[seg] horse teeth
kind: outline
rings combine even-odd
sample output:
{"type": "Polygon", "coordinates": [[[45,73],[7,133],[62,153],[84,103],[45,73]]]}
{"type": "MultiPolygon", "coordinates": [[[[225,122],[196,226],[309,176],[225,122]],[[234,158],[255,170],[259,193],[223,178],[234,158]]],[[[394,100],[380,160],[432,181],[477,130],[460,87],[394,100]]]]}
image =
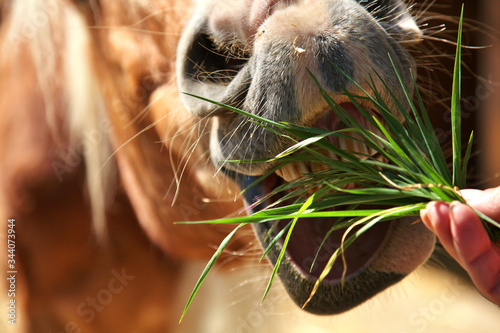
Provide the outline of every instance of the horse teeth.
{"type": "Polygon", "coordinates": [[[366,159],[370,156],[371,156],[370,152],[367,146],[364,144],[358,141],[356,141],[355,146],[356,147],[355,151],[360,153],[359,157],[362,159],[366,159]]]}
{"type": "Polygon", "coordinates": [[[328,157],[332,159],[336,160],[340,159],[338,157],[338,155],[337,155],[333,152],[332,151],[328,151],[326,155],[328,157]]]}
{"type": "Polygon", "coordinates": [[[339,139],[337,144],[339,149],[346,151],[348,150],[348,147],[346,141],[348,140],[343,139],[339,139]]]}
{"type": "Polygon", "coordinates": [[[287,165],[277,170],[276,173],[279,177],[283,178],[285,181],[289,181],[290,177],[289,178],[288,171],[289,169],[287,165]]]}
{"type": "Polygon", "coordinates": [[[294,162],[286,165],[276,171],[276,174],[282,178],[287,182],[290,182],[295,180],[301,177],[305,174],[310,173],[311,171],[304,162],[294,162]]]}
{"type": "MultiPolygon", "coordinates": [[[[385,158],[374,149],[357,140],[358,136],[354,134],[347,133],[345,134],[353,138],[336,138],[335,140],[338,148],[345,151],[353,153],[361,159],[364,160],[372,157],[381,162],[388,162],[385,158]]],[[[276,171],[276,174],[287,182],[291,182],[311,172],[320,172],[328,169],[329,167],[319,163],[310,162],[306,163],[301,161],[295,161],[284,166],[276,171]]],[[[330,159],[339,160],[339,156],[333,152],[326,149],[322,149],[317,151],[330,159]]],[[[371,123],[366,123],[366,129],[377,135],[380,135],[380,131],[371,123]]]]}
{"type": "Polygon", "coordinates": [[[316,163],[310,163],[310,168],[312,172],[317,172],[322,171],[327,169],[327,167],[325,165],[316,163]]]}
{"type": "Polygon", "coordinates": [[[367,154],[370,156],[374,156],[378,155],[378,151],[377,151],[374,149],[370,147],[367,147],[367,154]]]}
{"type": "Polygon", "coordinates": [[[301,162],[296,162],[298,163],[294,163],[294,165],[297,169],[300,174],[303,175],[311,172],[310,168],[305,164],[307,163],[301,162]]]}
{"type": "Polygon", "coordinates": [[[369,121],[365,128],[367,130],[373,133],[378,136],[382,136],[382,134],[378,128],[378,127],[374,125],[370,122],[369,121]]]}

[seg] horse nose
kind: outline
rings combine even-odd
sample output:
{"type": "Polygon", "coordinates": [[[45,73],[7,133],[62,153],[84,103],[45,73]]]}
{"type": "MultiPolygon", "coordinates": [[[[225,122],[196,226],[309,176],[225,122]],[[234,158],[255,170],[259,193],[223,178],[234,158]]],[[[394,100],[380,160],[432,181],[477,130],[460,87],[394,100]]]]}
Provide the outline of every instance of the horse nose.
{"type": "Polygon", "coordinates": [[[284,6],[288,6],[291,1],[275,0],[255,0],[257,1],[248,0],[252,3],[249,22],[250,31],[249,29],[250,36],[255,35],[260,25],[276,10],[284,6]]]}
{"type": "Polygon", "coordinates": [[[238,22],[238,29],[241,36],[248,41],[252,40],[257,33],[259,28],[269,16],[270,16],[277,10],[285,8],[294,2],[290,0],[244,0],[242,3],[237,1],[227,9],[215,14],[211,20],[211,23],[215,30],[221,31],[225,31],[229,33],[234,33],[234,28],[235,22],[238,22]]]}

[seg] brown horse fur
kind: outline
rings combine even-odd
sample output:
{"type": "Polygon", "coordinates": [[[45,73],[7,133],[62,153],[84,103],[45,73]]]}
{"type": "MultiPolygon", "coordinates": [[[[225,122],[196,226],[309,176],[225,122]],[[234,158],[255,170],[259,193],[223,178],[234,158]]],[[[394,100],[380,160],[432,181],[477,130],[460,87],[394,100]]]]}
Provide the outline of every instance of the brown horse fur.
{"type": "MultiPolygon", "coordinates": [[[[19,270],[17,295],[23,299],[18,309],[18,323],[31,332],[63,331],[73,325],[87,332],[163,332],[180,318],[171,309],[169,300],[175,299],[177,282],[185,259],[208,259],[229,229],[225,227],[173,225],[173,221],[182,221],[221,218],[242,210],[241,201],[235,200],[238,190],[226,178],[215,177],[201,145],[196,145],[197,136],[204,126],[180,111],[173,71],[176,45],[182,22],[189,11],[184,1],[153,1],[144,6],[138,1],[109,1],[80,3],[60,0],[7,3],[2,21],[1,104],[1,210],[3,219],[16,218],[16,262],[19,270]],[[106,307],[101,317],[92,318],[78,305],[90,295],[95,295],[118,271],[136,279],[106,307]],[[151,241],[163,250],[160,254],[151,241]],[[170,107],[166,113],[162,105],[170,107]]],[[[249,247],[248,239],[240,238],[232,246],[233,250],[249,247]]]]}

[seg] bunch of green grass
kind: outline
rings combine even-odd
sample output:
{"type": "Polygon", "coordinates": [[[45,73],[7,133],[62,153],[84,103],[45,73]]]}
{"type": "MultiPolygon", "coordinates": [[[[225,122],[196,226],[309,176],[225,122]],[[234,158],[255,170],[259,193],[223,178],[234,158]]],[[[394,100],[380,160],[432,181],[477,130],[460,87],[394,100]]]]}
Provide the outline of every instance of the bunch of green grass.
{"type": "MultiPolygon", "coordinates": [[[[404,118],[403,124],[387,106],[376,88],[373,80],[369,83],[372,94],[367,93],[361,86],[351,80],[362,92],[364,96],[355,96],[345,91],[346,95],[365,119],[378,129],[378,133],[367,130],[333,100],[315,79],[317,86],[328,105],[345,124],[346,128],[335,131],[304,127],[286,123],[275,122],[228,106],[220,105],[230,110],[245,115],[252,121],[296,143],[270,161],[275,166],[255,182],[251,187],[285,165],[297,161],[307,161],[325,166],[324,170],[307,174],[300,178],[279,187],[262,200],[262,202],[279,192],[283,193],[282,198],[263,210],[248,216],[195,223],[233,223],[239,225],[222,242],[200,277],[187,303],[182,319],[206,276],[236,231],[246,224],[283,220],[291,221],[271,241],[269,246],[264,252],[262,259],[278,241],[283,238],[283,246],[263,297],[267,295],[276,275],[297,221],[303,219],[320,217],[338,219],[331,230],[325,237],[324,242],[332,231],[346,228],[341,247],[333,253],[316,284],[307,303],[313,296],[321,282],[331,270],[335,261],[342,257],[343,251],[361,235],[377,223],[407,216],[417,216],[429,201],[465,202],[458,190],[466,187],[467,165],[472,150],[472,132],[467,146],[462,150],[460,101],[461,79],[461,19],[457,45],[452,92],[451,113],[452,148],[451,169],[425,109],[414,79],[415,102],[405,87],[398,73],[396,73],[405,92],[407,101],[402,103],[385,87],[396,103],[399,112],[404,118]],[[376,151],[383,159],[339,149],[328,140],[329,136],[358,141],[376,151]],[[362,101],[375,107],[377,116],[361,107],[362,101]],[[332,159],[324,155],[325,150],[336,154],[341,160],[332,159]],[[356,189],[345,189],[348,184],[356,184],[356,189]],[[342,210],[331,210],[341,206],[342,210]],[[294,202],[285,206],[284,202],[294,202]],[[359,205],[363,205],[363,209],[357,209],[359,205]],[[403,105],[410,105],[409,110],[403,105]]],[[[483,221],[486,229],[493,240],[498,242],[500,225],[480,212],[476,211],[483,221]]],[[[227,161],[240,163],[253,161],[227,161]]]]}

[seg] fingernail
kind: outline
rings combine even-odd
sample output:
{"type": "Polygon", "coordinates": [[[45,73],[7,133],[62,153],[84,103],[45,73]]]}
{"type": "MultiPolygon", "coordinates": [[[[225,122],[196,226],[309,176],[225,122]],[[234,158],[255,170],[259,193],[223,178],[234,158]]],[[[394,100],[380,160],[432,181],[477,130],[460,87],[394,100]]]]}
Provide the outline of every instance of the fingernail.
{"type": "Polygon", "coordinates": [[[435,224],[443,218],[443,215],[447,216],[449,214],[450,204],[451,203],[438,201],[433,201],[428,204],[423,215],[423,221],[426,226],[433,232],[435,228],[435,224]]]}
{"type": "Polygon", "coordinates": [[[426,227],[432,230],[431,214],[430,212],[434,206],[435,206],[436,202],[429,202],[425,208],[420,211],[420,215],[423,223],[426,227]]]}
{"type": "Polygon", "coordinates": [[[424,221],[428,219],[428,207],[425,208],[420,211],[420,216],[422,220],[423,221],[424,221]]]}
{"type": "Polygon", "coordinates": [[[454,208],[457,207],[462,204],[461,202],[457,201],[452,201],[449,205],[449,213],[450,221],[455,221],[455,215],[454,208]]]}

